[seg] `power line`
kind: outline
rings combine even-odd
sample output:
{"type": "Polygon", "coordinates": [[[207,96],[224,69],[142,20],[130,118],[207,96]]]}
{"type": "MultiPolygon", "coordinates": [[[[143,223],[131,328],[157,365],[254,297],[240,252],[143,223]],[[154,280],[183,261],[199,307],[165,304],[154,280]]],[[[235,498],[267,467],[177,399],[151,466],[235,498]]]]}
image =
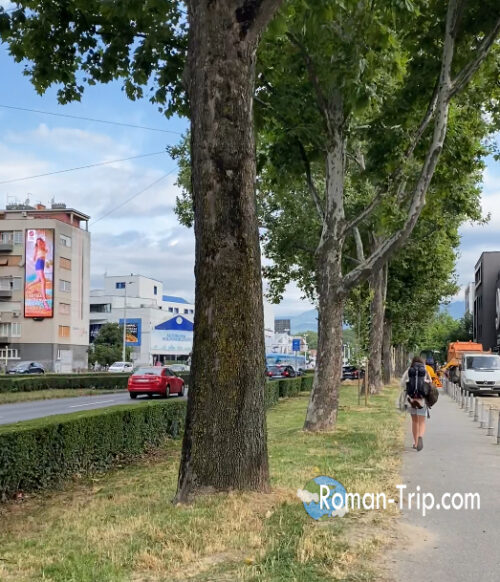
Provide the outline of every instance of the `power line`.
{"type": "Polygon", "coordinates": [[[29,108],[0,104],[0,108],[35,113],[46,115],[82,120],[119,126],[145,130],[172,134],[181,136],[183,133],[163,129],[120,122],[87,117],[68,114],[51,112],[29,108]]]}
{"type": "Polygon", "coordinates": [[[114,207],[109,211],[99,217],[93,221],[89,221],[92,226],[97,223],[124,206],[143,193],[151,188],[174,172],[177,168],[174,168],[168,172],[145,187],[131,196],[120,204],[114,207]]]}
{"type": "Polygon", "coordinates": [[[113,160],[90,164],[82,166],[65,169],[41,174],[18,178],[2,181],[0,181],[0,185],[23,181],[48,176],[65,173],[73,171],[85,169],[102,166],[125,161],[158,155],[165,153],[164,149],[163,151],[149,153],[147,154],[142,154],[125,158],[113,160]]]}

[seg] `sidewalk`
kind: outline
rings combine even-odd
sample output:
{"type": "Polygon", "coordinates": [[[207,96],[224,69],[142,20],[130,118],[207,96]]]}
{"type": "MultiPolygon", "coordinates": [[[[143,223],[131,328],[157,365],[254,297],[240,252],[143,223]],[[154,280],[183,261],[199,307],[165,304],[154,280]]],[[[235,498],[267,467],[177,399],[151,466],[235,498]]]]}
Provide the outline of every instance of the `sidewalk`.
{"type": "Polygon", "coordinates": [[[486,431],[482,429],[448,396],[441,391],[439,400],[428,421],[423,450],[418,453],[412,449],[409,419],[401,482],[407,485],[407,491],[414,491],[419,484],[422,492],[431,492],[438,501],[443,493],[480,493],[480,510],[457,511],[431,510],[424,518],[418,510],[405,510],[400,521],[401,536],[396,542],[396,547],[388,556],[388,566],[395,581],[422,580],[429,582],[498,582],[500,578],[499,562],[500,530],[500,445],[492,444],[492,439],[485,436],[486,431]]]}

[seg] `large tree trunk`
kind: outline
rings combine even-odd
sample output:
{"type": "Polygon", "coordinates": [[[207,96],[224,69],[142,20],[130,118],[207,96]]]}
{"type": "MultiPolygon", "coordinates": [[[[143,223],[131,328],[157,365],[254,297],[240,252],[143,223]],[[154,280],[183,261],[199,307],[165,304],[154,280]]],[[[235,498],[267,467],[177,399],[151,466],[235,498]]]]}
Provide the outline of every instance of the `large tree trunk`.
{"type": "Polygon", "coordinates": [[[328,113],[333,134],[326,161],[326,204],[322,235],[318,248],[316,271],[319,294],[319,330],[317,366],[304,426],[305,431],[329,431],[334,429],[336,424],[339,391],[342,372],[342,328],[345,297],[342,287],[342,253],[343,241],[341,233],[344,217],[343,199],[344,187],[344,147],[343,124],[343,105],[340,93],[336,92],[333,96],[328,113]]]}
{"type": "Polygon", "coordinates": [[[382,269],[376,270],[372,275],[370,283],[373,295],[370,307],[370,348],[368,368],[368,381],[370,393],[379,393],[383,386],[382,377],[382,354],[384,323],[386,290],[387,284],[387,264],[382,269]]]}
{"type": "Polygon", "coordinates": [[[383,339],[382,362],[383,378],[383,384],[388,385],[391,383],[393,374],[392,335],[392,323],[389,318],[386,317],[384,322],[383,339]]]}
{"type": "Polygon", "coordinates": [[[324,290],[320,295],[318,311],[319,319],[318,351],[316,371],[304,426],[304,430],[313,431],[330,431],[335,428],[336,422],[343,361],[342,354],[342,328],[345,297],[338,293],[338,286],[334,284],[329,286],[327,274],[323,270],[322,283],[324,290]]]}
{"type": "Polygon", "coordinates": [[[243,0],[194,0],[189,3],[188,92],[191,116],[192,187],[194,203],[196,248],[195,272],[196,284],[194,340],[186,422],[176,501],[188,501],[195,493],[234,489],[267,491],[269,484],[264,397],[265,383],[265,359],[261,263],[255,199],[255,148],[253,130],[253,107],[254,73],[258,33],[251,26],[264,27],[271,15],[262,13],[265,4],[272,14],[279,4],[277,0],[263,0],[250,10],[243,0]]]}

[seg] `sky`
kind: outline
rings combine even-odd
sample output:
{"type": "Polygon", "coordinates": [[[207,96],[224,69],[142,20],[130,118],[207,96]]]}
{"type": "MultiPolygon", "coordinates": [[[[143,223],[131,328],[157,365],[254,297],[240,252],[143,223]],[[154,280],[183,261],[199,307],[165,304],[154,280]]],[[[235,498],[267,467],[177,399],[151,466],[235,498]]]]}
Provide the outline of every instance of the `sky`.
{"type": "MultiPolygon", "coordinates": [[[[62,106],[57,103],[55,88],[39,96],[23,73],[23,66],[12,61],[4,46],[0,46],[0,66],[3,82],[0,89],[0,207],[10,202],[30,200],[30,204],[63,202],[91,216],[89,227],[92,237],[91,266],[91,288],[102,287],[104,275],[143,274],[164,282],[166,294],[184,296],[189,302],[194,300],[194,231],[179,225],[174,210],[176,195],[176,165],[165,151],[166,146],[176,144],[189,125],[185,119],[167,119],[147,100],[133,102],[127,99],[118,82],[87,88],[81,102],[62,106]],[[151,131],[9,109],[5,105],[152,127],[162,131],[151,131]],[[4,182],[90,164],[122,159],[145,154],[156,154],[147,157],[22,181],[4,182]]],[[[486,226],[466,225],[461,229],[462,241],[457,266],[457,275],[461,286],[473,279],[473,267],[483,250],[500,250],[500,163],[489,160],[484,179],[483,210],[491,213],[491,220],[486,226]]],[[[281,305],[274,306],[275,316],[296,315],[312,308],[310,303],[301,299],[302,293],[295,285],[289,285],[281,305]]],[[[462,291],[455,299],[462,299],[462,291]]]]}

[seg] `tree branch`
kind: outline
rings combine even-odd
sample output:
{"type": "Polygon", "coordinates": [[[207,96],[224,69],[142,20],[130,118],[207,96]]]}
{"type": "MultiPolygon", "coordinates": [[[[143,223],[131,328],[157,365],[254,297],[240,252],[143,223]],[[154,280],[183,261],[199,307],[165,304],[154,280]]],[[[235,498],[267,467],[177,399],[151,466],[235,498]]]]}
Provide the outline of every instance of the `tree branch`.
{"type": "Polygon", "coordinates": [[[332,134],[330,124],[330,120],[328,112],[328,100],[324,94],[316,72],[314,64],[304,44],[292,33],[288,31],[287,36],[292,43],[299,49],[304,59],[310,80],[315,90],[317,102],[321,113],[324,118],[330,135],[332,134]]]}
{"type": "Polygon", "coordinates": [[[324,209],[322,205],[318,190],[315,185],[312,177],[310,163],[307,154],[303,145],[301,141],[298,138],[297,140],[300,152],[304,165],[306,179],[310,193],[316,208],[319,217],[322,223],[324,219],[324,209]]]}
{"type": "Polygon", "coordinates": [[[475,58],[466,65],[458,74],[453,81],[450,93],[450,99],[463,90],[465,86],[469,83],[474,74],[486,58],[494,42],[500,31],[500,18],[498,18],[491,32],[486,36],[483,39],[476,50],[477,53],[475,58]]]}
{"type": "Polygon", "coordinates": [[[242,4],[236,11],[236,17],[241,27],[242,33],[246,34],[248,40],[255,42],[268,25],[282,4],[283,0],[243,0],[242,4]]]}
{"type": "Polygon", "coordinates": [[[365,257],[364,252],[363,243],[359,229],[355,226],[353,233],[354,238],[356,246],[356,250],[358,259],[358,261],[361,265],[365,260],[365,257]]]}
{"type": "Polygon", "coordinates": [[[344,230],[344,235],[349,234],[353,229],[357,229],[358,225],[368,218],[378,206],[384,196],[385,192],[379,190],[370,202],[357,216],[353,218],[345,225],[344,230]]]}
{"type": "Polygon", "coordinates": [[[413,191],[411,203],[407,219],[401,229],[388,238],[361,264],[346,275],[343,281],[343,287],[345,292],[368,278],[374,270],[382,267],[392,254],[402,246],[409,237],[415,226],[425,204],[425,197],[441,153],[446,135],[450,100],[451,80],[451,69],[455,46],[456,24],[460,9],[459,0],[449,0],[446,21],[446,26],[436,107],[436,115],[432,140],[427,152],[418,180],[413,191]]]}

